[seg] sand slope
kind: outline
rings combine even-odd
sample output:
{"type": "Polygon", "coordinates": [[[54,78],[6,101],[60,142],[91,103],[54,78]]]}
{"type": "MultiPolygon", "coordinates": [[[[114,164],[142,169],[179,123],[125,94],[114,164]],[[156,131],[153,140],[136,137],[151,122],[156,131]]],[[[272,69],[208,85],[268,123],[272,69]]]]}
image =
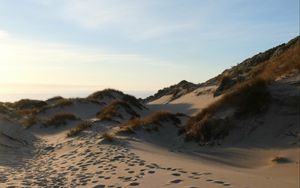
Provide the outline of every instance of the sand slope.
{"type": "Polygon", "coordinates": [[[20,126],[13,122],[3,117],[0,117],[0,154],[1,152],[0,159],[0,166],[13,165],[23,162],[21,161],[29,156],[30,156],[34,149],[33,144],[36,139],[32,134],[25,130],[20,126]]]}
{"type": "Polygon", "coordinates": [[[220,97],[214,97],[213,94],[216,88],[216,86],[202,86],[197,89],[178,98],[174,100],[170,101],[170,100],[172,96],[171,95],[167,95],[160,98],[156,100],[149,102],[147,105],[150,109],[155,111],[156,110],[163,109],[171,111],[175,113],[179,112],[188,114],[189,115],[194,115],[199,112],[204,108],[218,99],[220,97]]]}

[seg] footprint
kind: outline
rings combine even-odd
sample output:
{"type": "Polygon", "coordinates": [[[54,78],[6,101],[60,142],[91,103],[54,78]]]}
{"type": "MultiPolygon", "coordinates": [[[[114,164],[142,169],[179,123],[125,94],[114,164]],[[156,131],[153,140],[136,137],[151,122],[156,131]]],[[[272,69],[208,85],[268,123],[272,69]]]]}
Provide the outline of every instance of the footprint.
{"type": "Polygon", "coordinates": [[[140,184],[137,182],[132,182],[128,185],[131,186],[138,186],[140,184]]]}
{"type": "Polygon", "coordinates": [[[188,178],[195,179],[200,179],[200,177],[192,176],[188,176],[188,178]]]}
{"type": "Polygon", "coordinates": [[[105,188],[105,185],[101,184],[102,185],[97,185],[92,188],[105,188]]]}
{"type": "Polygon", "coordinates": [[[175,184],[177,184],[183,181],[184,180],[179,179],[175,179],[175,180],[170,181],[170,183],[175,184]]]}
{"type": "Polygon", "coordinates": [[[224,182],[219,180],[215,180],[214,183],[219,184],[224,184],[224,182]]]}
{"type": "Polygon", "coordinates": [[[181,176],[181,174],[179,173],[173,173],[170,175],[177,176],[181,176]]]}

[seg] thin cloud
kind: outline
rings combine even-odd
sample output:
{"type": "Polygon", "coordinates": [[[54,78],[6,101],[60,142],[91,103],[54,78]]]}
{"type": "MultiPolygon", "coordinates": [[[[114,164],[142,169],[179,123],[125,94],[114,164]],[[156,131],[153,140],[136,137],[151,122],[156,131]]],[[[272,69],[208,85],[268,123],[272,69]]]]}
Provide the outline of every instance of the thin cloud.
{"type": "Polygon", "coordinates": [[[3,30],[0,30],[0,39],[4,40],[2,39],[8,39],[10,36],[8,32],[3,30]]]}
{"type": "Polygon", "coordinates": [[[179,31],[185,31],[194,27],[194,26],[190,20],[177,21],[173,20],[171,23],[169,19],[156,15],[162,13],[156,11],[162,4],[155,0],[150,2],[140,1],[135,0],[131,1],[109,0],[89,0],[85,1],[75,0],[70,0],[65,2],[61,10],[61,13],[65,20],[75,23],[84,28],[95,30],[106,30],[120,32],[121,35],[125,35],[132,40],[145,40],[163,37],[179,31]]]}
{"type": "Polygon", "coordinates": [[[128,83],[132,83],[136,80],[131,76],[132,72],[129,70],[135,70],[138,72],[148,71],[152,73],[159,70],[169,69],[178,72],[187,68],[185,65],[179,64],[153,57],[148,57],[141,54],[130,54],[109,52],[105,50],[94,48],[85,48],[78,46],[58,43],[27,40],[18,38],[11,34],[9,34],[10,37],[0,42],[0,83],[18,83],[24,81],[31,84],[42,81],[43,84],[58,83],[62,82],[69,84],[76,83],[82,85],[93,85],[98,83],[108,85],[122,85],[123,80],[119,80],[115,75],[126,77],[128,83]]]}

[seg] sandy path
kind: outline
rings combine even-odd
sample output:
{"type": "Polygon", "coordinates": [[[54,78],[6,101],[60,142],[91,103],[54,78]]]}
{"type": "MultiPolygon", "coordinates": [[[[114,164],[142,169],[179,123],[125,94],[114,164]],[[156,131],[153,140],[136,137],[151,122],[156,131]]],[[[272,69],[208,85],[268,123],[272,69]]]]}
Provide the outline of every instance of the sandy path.
{"type": "MultiPolygon", "coordinates": [[[[46,137],[45,143],[40,143],[38,147],[38,152],[36,156],[26,161],[23,165],[16,167],[0,169],[0,187],[109,187],[113,188],[120,187],[143,187],[147,188],[160,187],[180,187],[189,188],[204,187],[208,188],[219,187],[253,187],[257,188],[270,187],[297,187],[297,182],[295,176],[290,179],[285,180],[285,176],[278,178],[280,174],[269,174],[265,172],[277,172],[272,169],[265,168],[257,169],[247,169],[230,167],[216,163],[210,163],[198,157],[192,157],[177,151],[172,151],[141,141],[143,140],[126,139],[111,143],[106,142],[101,139],[101,134],[90,133],[78,138],[62,141],[62,137],[46,137]],[[54,142],[58,140],[61,142],[54,142]]],[[[284,169],[289,166],[281,166],[280,168],[284,169]]]]}
{"type": "MultiPolygon", "coordinates": [[[[120,144],[114,145],[102,143],[99,134],[98,136],[77,138],[54,146],[40,146],[39,152],[34,158],[27,161],[24,165],[14,168],[8,168],[1,172],[0,187],[6,186],[29,187],[154,187],[180,187],[184,186],[191,187],[196,187],[197,183],[201,176],[206,176],[210,173],[200,172],[189,172],[182,168],[177,168],[174,166],[165,166],[143,159],[125,144],[120,144]]],[[[225,185],[231,185],[224,182],[216,182],[225,185]]]]}

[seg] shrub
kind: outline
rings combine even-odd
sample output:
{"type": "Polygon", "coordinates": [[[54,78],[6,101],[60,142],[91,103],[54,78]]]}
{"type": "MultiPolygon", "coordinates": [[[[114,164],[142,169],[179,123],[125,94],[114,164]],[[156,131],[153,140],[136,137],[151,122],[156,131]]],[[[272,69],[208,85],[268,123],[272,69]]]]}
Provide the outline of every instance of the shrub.
{"type": "Polygon", "coordinates": [[[84,121],[80,123],[73,128],[72,127],[68,133],[67,132],[67,137],[72,137],[76,136],[84,130],[85,130],[91,127],[92,125],[93,127],[93,122],[89,121],[84,121]]]}
{"type": "Polygon", "coordinates": [[[80,119],[74,114],[70,113],[61,113],[57,114],[48,119],[44,122],[44,126],[48,127],[49,126],[53,126],[57,127],[62,125],[66,125],[68,121],[76,120],[80,119]]]}

